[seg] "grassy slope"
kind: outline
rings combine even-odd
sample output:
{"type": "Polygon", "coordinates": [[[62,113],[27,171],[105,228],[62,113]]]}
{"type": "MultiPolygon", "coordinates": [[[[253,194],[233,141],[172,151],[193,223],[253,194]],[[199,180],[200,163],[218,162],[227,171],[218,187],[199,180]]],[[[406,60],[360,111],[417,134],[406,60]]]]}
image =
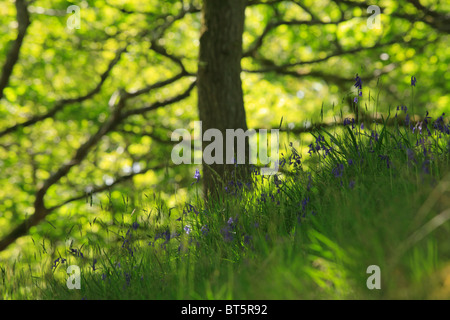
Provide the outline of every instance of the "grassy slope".
{"type": "Polygon", "coordinates": [[[403,128],[352,128],[351,124],[332,134],[323,131],[314,133],[316,140],[311,147],[311,156],[304,159],[293,149],[283,165],[283,175],[266,179],[254,174],[254,186],[251,190],[235,181],[229,184],[224,199],[206,205],[199,202],[184,206],[179,222],[173,218],[156,228],[151,217],[139,217],[139,225],[125,224],[115,229],[107,224],[102,227],[111,230],[109,243],[100,245],[94,240],[83,248],[84,258],[62,253],[68,260],[54,268],[42,262],[42,269],[33,272],[38,277],[32,281],[27,272],[2,273],[7,278],[3,298],[91,299],[346,299],[449,298],[448,276],[444,272],[450,261],[450,246],[447,241],[450,227],[445,214],[450,199],[444,191],[450,181],[446,174],[449,159],[448,134],[428,136],[424,128],[422,134],[403,128]],[[82,266],[82,290],[68,290],[66,286],[66,267],[72,263],[82,266]],[[381,272],[381,290],[369,290],[365,284],[369,276],[366,272],[369,265],[379,265],[381,272]],[[416,146],[418,139],[427,139],[416,146]],[[94,257],[96,271],[92,268],[94,257]]]}

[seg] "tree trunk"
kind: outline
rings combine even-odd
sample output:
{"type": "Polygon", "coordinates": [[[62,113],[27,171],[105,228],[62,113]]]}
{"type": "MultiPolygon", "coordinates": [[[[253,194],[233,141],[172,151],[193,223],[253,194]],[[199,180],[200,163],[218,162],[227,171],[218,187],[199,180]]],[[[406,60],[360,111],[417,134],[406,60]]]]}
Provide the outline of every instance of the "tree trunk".
{"type": "MultiPolygon", "coordinates": [[[[244,27],[246,0],[205,0],[202,11],[202,27],[200,41],[200,48],[197,85],[198,91],[198,103],[199,117],[202,122],[202,133],[211,128],[222,131],[224,150],[225,146],[226,129],[240,129],[247,130],[246,117],[240,76],[241,70],[242,44],[242,38],[244,27]]],[[[231,177],[234,166],[225,164],[232,159],[225,159],[226,153],[223,149],[224,165],[220,164],[203,165],[203,183],[205,196],[219,190],[223,190],[224,186],[221,182],[226,184],[231,177]]],[[[209,142],[203,142],[203,150],[209,142]]],[[[246,141],[246,150],[248,150],[248,138],[246,141]]]]}

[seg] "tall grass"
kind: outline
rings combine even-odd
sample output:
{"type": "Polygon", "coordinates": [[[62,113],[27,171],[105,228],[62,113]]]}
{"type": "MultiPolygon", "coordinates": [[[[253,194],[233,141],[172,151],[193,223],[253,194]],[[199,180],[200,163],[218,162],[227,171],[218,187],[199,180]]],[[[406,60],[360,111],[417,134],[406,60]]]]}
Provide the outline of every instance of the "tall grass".
{"type": "MultiPolygon", "coordinates": [[[[450,298],[450,290],[441,273],[450,264],[449,223],[448,205],[450,133],[449,126],[442,116],[433,121],[427,114],[422,122],[412,122],[406,107],[397,110],[398,120],[394,126],[387,126],[387,119],[381,123],[358,123],[352,118],[346,118],[341,126],[334,131],[318,129],[312,133],[313,140],[305,154],[291,146],[284,151],[280,160],[280,173],[273,176],[262,176],[252,167],[252,181],[233,180],[220,187],[222,198],[205,202],[198,196],[201,180],[194,180],[192,201],[172,210],[161,204],[149,212],[142,209],[124,214],[121,221],[94,221],[103,233],[102,241],[88,233],[82,247],[70,242],[46,255],[43,244],[35,244],[38,257],[9,266],[0,266],[2,286],[1,297],[7,299],[400,299],[450,298]],[[81,290],[69,290],[66,285],[68,265],[81,266],[81,290]],[[381,271],[381,289],[367,289],[367,267],[378,265],[381,271]]],[[[111,203],[107,210],[122,211],[111,203]]]]}

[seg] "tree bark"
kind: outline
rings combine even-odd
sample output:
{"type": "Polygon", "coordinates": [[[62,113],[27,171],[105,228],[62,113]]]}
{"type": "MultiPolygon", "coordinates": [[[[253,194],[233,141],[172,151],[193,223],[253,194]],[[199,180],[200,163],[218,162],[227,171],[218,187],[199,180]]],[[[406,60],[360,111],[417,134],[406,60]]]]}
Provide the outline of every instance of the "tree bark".
{"type": "MultiPolygon", "coordinates": [[[[200,48],[197,84],[199,117],[202,122],[202,132],[212,128],[221,130],[223,138],[223,145],[225,146],[226,129],[240,129],[247,130],[246,117],[244,106],[240,74],[241,70],[242,46],[242,38],[244,27],[246,0],[205,0],[202,11],[202,27],[200,39],[200,48]]],[[[203,165],[203,184],[205,197],[213,192],[223,190],[223,183],[227,183],[231,177],[234,166],[224,164],[231,159],[225,159],[226,152],[224,147],[223,153],[224,157],[223,164],[203,165]]],[[[246,155],[248,148],[248,138],[246,148],[246,155]]],[[[204,141],[202,149],[206,147],[204,141]]]]}

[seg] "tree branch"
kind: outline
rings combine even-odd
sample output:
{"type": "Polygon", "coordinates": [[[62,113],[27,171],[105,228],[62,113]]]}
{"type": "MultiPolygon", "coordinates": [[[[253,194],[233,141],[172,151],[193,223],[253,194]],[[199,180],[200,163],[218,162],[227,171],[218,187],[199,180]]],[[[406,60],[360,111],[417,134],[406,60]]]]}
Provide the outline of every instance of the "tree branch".
{"type": "MultiPolygon", "coordinates": [[[[417,0],[408,0],[408,2],[412,4],[417,9],[419,14],[414,15],[412,14],[401,12],[393,12],[388,15],[390,16],[403,19],[408,21],[412,24],[414,22],[418,21],[422,21],[427,24],[431,27],[439,31],[446,33],[450,33],[450,25],[448,21],[450,17],[448,13],[447,14],[436,11],[433,11],[425,7],[417,0]]],[[[351,7],[358,7],[362,9],[366,9],[372,4],[365,1],[361,2],[355,2],[348,0],[332,0],[337,4],[343,4],[347,5],[351,7]]],[[[380,7],[380,13],[384,13],[384,8],[380,7]]]]}
{"type": "Polygon", "coordinates": [[[114,66],[118,63],[122,54],[126,51],[126,47],[122,49],[117,51],[115,57],[109,64],[106,70],[100,77],[100,81],[95,88],[86,94],[78,97],[74,98],[63,99],[55,103],[54,107],[44,114],[40,115],[36,115],[24,122],[16,124],[1,131],[0,132],[0,137],[1,137],[15,131],[20,128],[31,126],[35,124],[48,118],[52,117],[59,112],[67,105],[75,103],[79,103],[92,98],[95,94],[99,93],[102,87],[109,75],[114,66]]]}
{"type": "Polygon", "coordinates": [[[243,54],[242,57],[247,57],[251,56],[255,57],[257,50],[263,45],[264,39],[270,32],[280,26],[285,25],[289,26],[294,25],[309,25],[307,26],[316,25],[326,25],[333,24],[335,25],[344,22],[345,20],[332,21],[328,22],[323,21],[315,19],[310,20],[295,20],[283,21],[285,20],[277,21],[273,21],[268,23],[262,33],[249,47],[243,54]]]}
{"type": "Polygon", "coordinates": [[[151,40],[151,45],[150,49],[159,54],[163,56],[168,58],[174,62],[178,65],[179,65],[183,73],[186,73],[186,70],[184,65],[181,60],[181,58],[177,57],[174,55],[169,54],[165,48],[157,44],[155,40],[153,40],[152,42],[151,40]]]}
{"type": "MultiPolygon", "coordinates": [[[[300,61],[292,63],[289,63],[278,65],[272,60],[265,58],[261,59],[255,59],[261,61],[265,65],[268,67],[256,70],[243,69],[244,72],[253,73],[257,73],[276,72],[281,73],[282,71],[286,71],[286,69],[297,66],[314,64],[326,61],[334,57],[361,52],[361,51],[377,49],[381,47],[387,46],[398,43],[408,43],[404,40],[394,39],[390,41],[383,43],[378,43],[372,46],[368,47],[359,47],[347,50],[342,51],[338,50],[329,54],[323,58],[321,58],[305,61],[300,61]]],[[[407,42],[411,42],[415,41],[418,42],[424,39],[415,39],[407,42]]]]}
{"type": "Polygon", "coordinates": [[[2,73],[0,79],[0,101],[3,97],[4,90],[8,85],[13,69],[19,58],[20,50],[30,22],[26,0],[16,0],[15,2],[17,13],[18,30],[18,34],[11,47],[7,55],[6,60],[4,64],[2,69],[2,73]]]}
{"type": "Polygon", "coordinates": [[[196,81],[193,81],[185,91],[181,94],[166,100],[162,101],[158,101],[148,106],[136,109],[133,109],[125,111],[123,115],[126,119],[127,118],[132,115],[136,115],[143,114],[147,112],[151,111],[164,106],[169,105],[182,100],[188,97],[193,88],[196,86],[196,81]]]}

